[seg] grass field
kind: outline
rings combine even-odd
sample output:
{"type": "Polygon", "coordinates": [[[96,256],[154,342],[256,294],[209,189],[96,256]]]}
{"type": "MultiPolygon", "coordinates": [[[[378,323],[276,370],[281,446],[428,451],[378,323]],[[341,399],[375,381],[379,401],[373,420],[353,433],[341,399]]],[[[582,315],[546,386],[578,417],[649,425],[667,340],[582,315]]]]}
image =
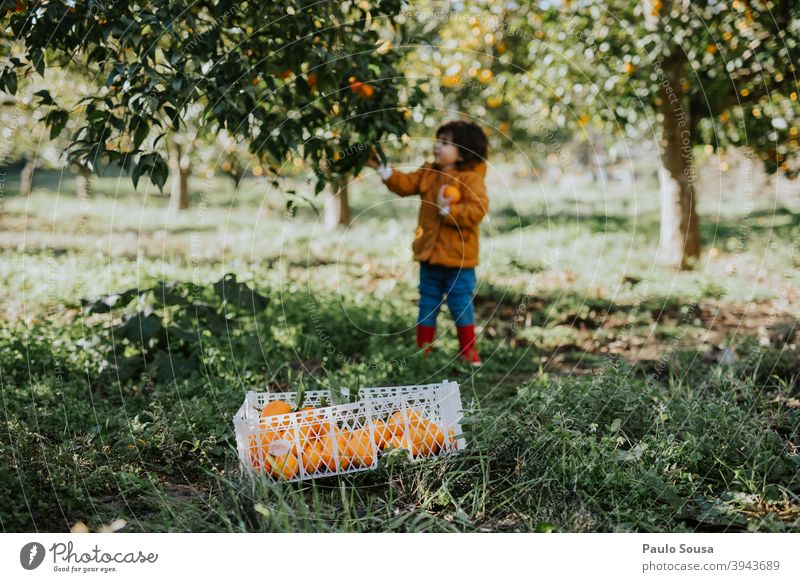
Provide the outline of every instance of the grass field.
{"type": "Polygon", "coordinates": [[[732,187],[702,197],[704,256],[694,273],[675,273],[654,265],[658,236],[655,183],[545,186],[505,168],[490,179],[491,212],[485,223],[476,302],[484,367],[475,372],[453,359],[458,346],[448,312],[439,317],[442,340],[430,358],[422,358],[413,345],[417,271],[409,256],[418,201],[391,197],[373,177],[353,185],[354,223],[348,230],[326,231],[314,209],[301,201],[295,217],[286,217],[286,196],[263,180],[248,179],[235,194],[224,178],[193,182],[193,209],[174,217],[156,191],[133,191],[128,181],[97,180],[93,199],[83,202],[73,197],[69,177],[41,174],[31,198],[14,197],[12,175],[0,211],[0,386],[0,525],[4,531],[67,531],[80,521],[95,532],[122,518],[128,531],[800,531],[800,339],[795,326],[800,300],[800,198],[794,193],[764,192],[752,197],[732,187]],[[434,382],[447,378],[461,382],[468,450],[454,457],[303,484],[253,485],[240,478],[231,418],[248,390],[324,386],[331,381],[363,386],[434,382]],[[215,306],[214,283],[230,272],[270,301],[256,313],[225,304],[201,313],[165,304],[165,289],[215,306]],[[132,289],[150,289],[141,302],[148,315],[133,318],[134,306],[92,313],[80,300],[132,289]]]}

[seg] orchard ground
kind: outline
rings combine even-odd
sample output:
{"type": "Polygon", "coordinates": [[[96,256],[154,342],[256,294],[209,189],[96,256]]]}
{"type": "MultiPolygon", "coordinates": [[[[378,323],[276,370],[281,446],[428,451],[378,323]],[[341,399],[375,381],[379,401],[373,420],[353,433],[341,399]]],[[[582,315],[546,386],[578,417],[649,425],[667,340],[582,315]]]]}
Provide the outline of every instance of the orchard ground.
{"type": "Polygon", "coordinates": [[[700,191],[704,254],[695,272],[677,273],[657,267],[658,191],[653,179],[546,185],[504,166],[490,177],[491,213],[484,225],[476,302],[484,367],[475,372],[453,359],[458,346],[449,313],[440,315],[440,339],[431,357],[423,358],[413,346],[417,268],[409,256],[418,200],[393,198],[374,176],[352,186],[353,225],[347,230],[325,230],[316,211],[300,199],[295,217],[286,217],[286,183],[278,191],[264,179],[246,179],[235,193],[224,177],[192,181],[192,209],[173,216],[155,190],[133,192],[128,180],[98,179],[88,202],[73,197],[70,177],[41,173],[30,198],[15,197],[11,175],[0,215],[2,438],[0,442],[0,524],[5,531],[67,531],[80,521],[94,532],[121,518],[127,531],[794,531],[800,530],[800,342],[795,319],[800,303],[800,198],[795,187],[746,192],[738,179],[700,191]],[[255,487],[240,478],[231,418],[248,390],[287,390],[302,382],[311,389],[334,379],[348,386],[415,384],[451,379],[461,382],[469,447],[463,454],[410,466],[399,464],[345,478],[255,487]],[[117,358],[137,359],[137,342],[120,338],[109,358],[109,330],[128,310],[86,314],[80,299],[173,281],[192,283],[198,297],[210,297],[211,284],[230,272],[271,300],[262,311],[240,314],[222,331],[197,330],[200,341],[182,344],[180,355],[150,352],[144,369],[124,374],[117,358]]]}

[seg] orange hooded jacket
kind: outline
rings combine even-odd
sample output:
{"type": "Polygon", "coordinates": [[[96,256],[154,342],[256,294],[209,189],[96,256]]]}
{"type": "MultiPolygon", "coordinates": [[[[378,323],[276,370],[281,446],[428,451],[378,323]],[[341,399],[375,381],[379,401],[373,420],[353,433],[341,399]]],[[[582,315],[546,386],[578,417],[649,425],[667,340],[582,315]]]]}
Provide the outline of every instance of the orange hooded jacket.
{"type": "Polygon", "coordinates": [[[438,170],[434,164],[426,163],[415,172],[405,173],[393,169],[391,176],[384,182],[389,189],[400,196],[420,195],[421,203],[415,239],[412,246],[415,260],[441,266],[470,268],[478,264],[479,246],[479,224],[489,210],[485,184],[486,162],[480,162],[464,170],[438,170]],[[457,203],[451,203],[449,216],[441,216],[436,201],[440,187],[445,184],[455,186],[461,190],[461,200],[457,203]]]}

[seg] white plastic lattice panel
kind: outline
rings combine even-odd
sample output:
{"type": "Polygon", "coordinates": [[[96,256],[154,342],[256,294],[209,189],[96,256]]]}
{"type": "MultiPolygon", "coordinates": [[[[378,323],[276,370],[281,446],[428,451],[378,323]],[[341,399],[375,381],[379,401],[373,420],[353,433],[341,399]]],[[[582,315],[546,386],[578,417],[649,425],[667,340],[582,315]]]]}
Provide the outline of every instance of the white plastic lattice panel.
{"type": "Polygon", "coordinates": [[[297,393],[262,393],[248,392],[242,406],[234,417],[238,451],[243,471],[263,474],[274,480],[295,481],[375,469],[381,454],[398,447],[408,450],[413,461],[465,449],[466,443],[460,435],[461,403],[459,385],[454,382],[445,381],[437,384],[414,386],[368,388],[359,391],[360,400],[354,403],[319,407],[320,403],[332,401],[329,391],[306,392],[303,409],[297,412],[280,413],[261,417],[263,408],[270,405],[270,412],[281,412],[284,402],[293,402],[297,393]]]}

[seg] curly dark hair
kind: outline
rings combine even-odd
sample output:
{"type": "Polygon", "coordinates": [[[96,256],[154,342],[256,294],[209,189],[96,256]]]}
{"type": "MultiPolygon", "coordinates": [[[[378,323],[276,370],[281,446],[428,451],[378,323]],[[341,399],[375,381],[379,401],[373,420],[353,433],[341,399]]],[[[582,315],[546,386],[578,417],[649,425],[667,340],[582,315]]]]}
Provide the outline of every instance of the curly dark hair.
{"type": "Polygon", "coordinates": [[[456,166],[458,170],[462,170],[487,159],[488,142],[485,133],[476,123],[459,120],[446,123],[438,128],[436,135],[437,139],[443,136],[458,148],[462,159],[456,166]]]}

